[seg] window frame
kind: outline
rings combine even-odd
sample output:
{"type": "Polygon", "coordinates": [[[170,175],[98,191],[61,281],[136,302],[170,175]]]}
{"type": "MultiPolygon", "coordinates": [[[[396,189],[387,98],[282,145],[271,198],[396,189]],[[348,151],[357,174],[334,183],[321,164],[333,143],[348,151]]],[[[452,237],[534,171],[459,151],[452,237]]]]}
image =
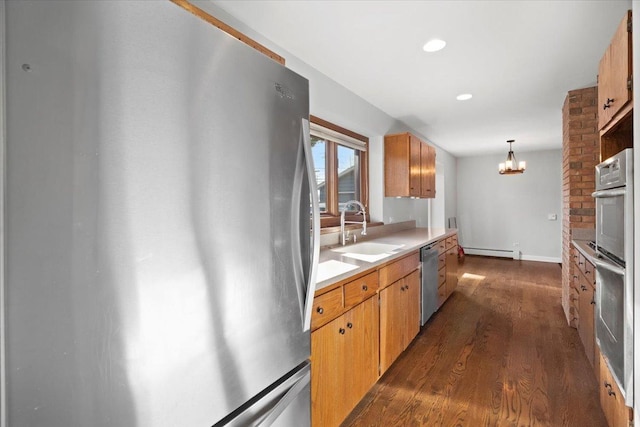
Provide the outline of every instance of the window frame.
{"type": "MultiPolygon", "coordinates": [[[[329,139],[324,139],[327,143],[327,149],[325,161],[326,178],[326,203],[327,207],[326,212],[321,213],[320,222],[322,231],[326,231],[331,227],[335,227],[340,225],[340,217],[341,213],[338,207],[338,176],[337,153],[337,145],[345,145],[329,139]]],[[[310,122],[362,142],[365,146],[365,150],[359,150],[359,175],[358,180],[360,187],[361,204],[365,205],[367,222],[370,222],[369,202],[368,161],[369,138],[312,115],[310,115],[310,122]]],[[[362,221],[362,216],[347,213],[346,219],[352,221],[362,221]]]]}

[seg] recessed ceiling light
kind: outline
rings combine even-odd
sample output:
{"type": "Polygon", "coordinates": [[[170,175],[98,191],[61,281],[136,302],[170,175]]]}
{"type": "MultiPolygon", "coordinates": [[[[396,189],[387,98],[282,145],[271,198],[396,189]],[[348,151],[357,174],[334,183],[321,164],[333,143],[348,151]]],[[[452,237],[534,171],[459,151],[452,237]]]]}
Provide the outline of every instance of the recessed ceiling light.
{"type": "Polygon", "coordinates": [[[472,98],[472,94],[468,94],[468,93],[466,94],[461,94],[456,97],[457,100],[462,101],[468,100],[472,98]]]}
{"type": "Polygon", "coordinates": [[[442,40],[438,39],[433,39],[429,41],[423,46],[423,50],[427,52],[434,52],[438,51],[442,49],[446,46],[446,42],[442,40]]]}

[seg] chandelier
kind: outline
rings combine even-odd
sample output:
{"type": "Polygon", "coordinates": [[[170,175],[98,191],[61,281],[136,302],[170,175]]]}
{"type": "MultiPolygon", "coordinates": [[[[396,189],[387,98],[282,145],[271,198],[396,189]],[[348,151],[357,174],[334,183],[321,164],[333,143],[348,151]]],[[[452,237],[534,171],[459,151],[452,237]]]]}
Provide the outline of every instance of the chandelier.
{"type": "Polygon", "coordinates": [[[526,166],[526,162],[524,161],[517,162],[514,152],[512,151],[511,144],[516,140],[508,140],[507,142],[509,145],[509,150],[506,161],[499,163],[499,174],[515,174],[524,173],[526,166]]]}

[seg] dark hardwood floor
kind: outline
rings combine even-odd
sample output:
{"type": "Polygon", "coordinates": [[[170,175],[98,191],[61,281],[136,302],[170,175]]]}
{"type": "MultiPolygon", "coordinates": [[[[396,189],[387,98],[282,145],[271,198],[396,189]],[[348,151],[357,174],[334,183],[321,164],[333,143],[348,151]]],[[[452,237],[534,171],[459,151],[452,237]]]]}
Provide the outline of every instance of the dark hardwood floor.
{"type": "Polygon", "coordinates": [[[573,426],[577,427],[606,426],[606,420],[600,407],[596,381],[592,368],[584,353],[577,331],[567,325],[561,306],[561,267],[557,264],[468,256],[459,269],[459,284],[457,290],[425,326],[415,340],[363,399],[341,426],[573,426]]]}

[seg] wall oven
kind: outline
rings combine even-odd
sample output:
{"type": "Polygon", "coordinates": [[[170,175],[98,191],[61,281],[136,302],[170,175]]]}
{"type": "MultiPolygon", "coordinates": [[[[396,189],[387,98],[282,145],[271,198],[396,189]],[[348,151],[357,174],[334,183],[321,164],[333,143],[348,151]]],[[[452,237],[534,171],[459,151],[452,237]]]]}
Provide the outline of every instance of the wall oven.
{"type": "Polygon", "coordinates": [[[593,194],[596,205],[596,307],[596,340],[604,357],[624,396],[627,406],[633,406],[633,236],[633,172],[632,149],[627,149],[596,166],[596,190],[593,194]]]}

